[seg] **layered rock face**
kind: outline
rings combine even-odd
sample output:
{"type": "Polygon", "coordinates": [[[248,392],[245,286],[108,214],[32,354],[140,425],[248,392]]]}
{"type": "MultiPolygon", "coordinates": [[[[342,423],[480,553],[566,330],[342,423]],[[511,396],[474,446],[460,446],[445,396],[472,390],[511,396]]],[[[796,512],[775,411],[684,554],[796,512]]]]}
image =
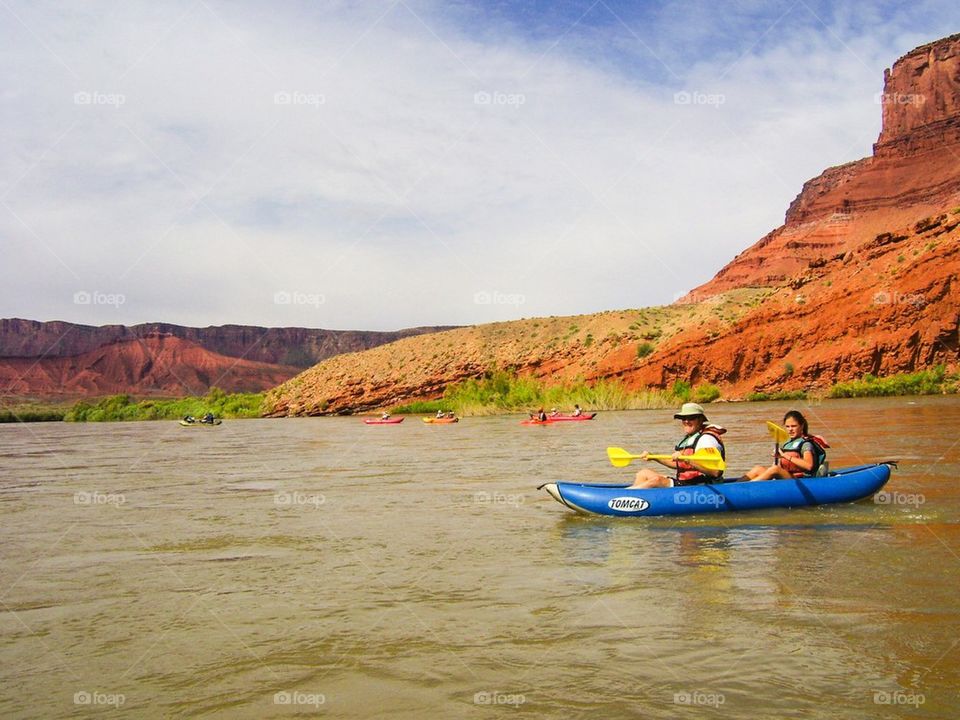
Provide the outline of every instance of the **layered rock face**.
{"type": "Polygon", "coordinates": [[[275,364],[305,367],[337,354],[363,350],[402,338],[447,329],[439,326],[407,329],[394,332],[343,331],[303,328],[270,328],[234,325],[194,328],[165,323],[147,323],[134,326],[110,325],[97,327],[57,321],[42,322],[16,319],[0,319],[0,357],[64,357],[81,354],[105,345],[158,333],[168,334],[200,345],[213,352],[228,356],[275,364]]]}
{"type": "Polygon", "coordinates": [[[917,48],[901,58],[884,74],[885,86],[883,100],[883,128],[875,149],[875,154],[884,154],[897,150],[904,139],[913,137],[919,141],[915,151],[923,144],[936,145],[946,135],[952,135],[955,141],[958,124],[948,122],[960,116],[960,33],[917,48]]]}
{"type": "Polygon", "coordinates": [[[919,47],[902,57],[885,74],[885,92],[878,98],[883,118],[882,130],[871,157],[829,169],[806,184],[787,210],[785,224],[736,257],[709,282],[693,290],[685,300],[694,300],[736,287],[773,285],[782,283],[816,259],[847,251],[888,230],[893,230],[950,207],[960,205],[960,34],[919,47]]]}
{"type": "Polygon", "coordinates": [[[256,392],[277,385],[296,373],[296,369],[224,356],[207,350],[195,343],[166,334],[152,333],[140,338],[112,343],[75,356],[46,358],[0,358],[0,385],[8,394],[49,397],[69,397],[98,396],[123,393],[141,396],[152,395],[177,396],[203,394],[214,385],[228,392],[256,392]]]}

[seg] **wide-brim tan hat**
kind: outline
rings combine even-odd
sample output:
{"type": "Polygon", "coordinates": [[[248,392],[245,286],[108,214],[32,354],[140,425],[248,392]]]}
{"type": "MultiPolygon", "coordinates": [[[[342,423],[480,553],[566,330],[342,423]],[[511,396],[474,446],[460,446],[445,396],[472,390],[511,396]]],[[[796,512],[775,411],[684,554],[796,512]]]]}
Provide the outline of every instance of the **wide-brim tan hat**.
{"type": "Polygon", "coordinates": [[[683,404],[680,410],[674,416],[675,419],[680,419],[700,416],[705,420],[707,420],[703,407],[696,403],[689,402],[683,404]]]}

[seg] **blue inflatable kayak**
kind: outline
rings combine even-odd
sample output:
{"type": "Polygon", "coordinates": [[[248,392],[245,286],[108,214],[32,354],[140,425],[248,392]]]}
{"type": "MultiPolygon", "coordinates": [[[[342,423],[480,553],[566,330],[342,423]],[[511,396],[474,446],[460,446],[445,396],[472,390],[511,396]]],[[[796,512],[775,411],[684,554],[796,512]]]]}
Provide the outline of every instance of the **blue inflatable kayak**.
{"type": "Polygon", "coordinates": [[[823,477],[686,486],[673,488],[629,489],[629,483],[615,484],[597,484],[558,482],[541,485],[555,499],[577,512],[613,516],[650,516],[729,512],[768,508],[784,508],[855,501],[876,493],[889,479],[890,467],[884,463],[835,470],[823,477]]]}

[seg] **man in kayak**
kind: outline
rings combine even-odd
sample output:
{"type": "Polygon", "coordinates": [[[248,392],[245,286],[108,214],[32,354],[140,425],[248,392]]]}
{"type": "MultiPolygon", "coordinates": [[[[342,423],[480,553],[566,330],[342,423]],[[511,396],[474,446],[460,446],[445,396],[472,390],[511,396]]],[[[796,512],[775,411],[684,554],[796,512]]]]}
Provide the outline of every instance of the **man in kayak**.
{"type": "Polygon", "coordinates": [[[757,465],[743,477],[747,480],[761,480],[815,477],[826,459],[825,448],[830,446],[823,438],[809,434],[808,422],[800,411],[791,410],[785,414],[783,421],[789,437],[783,445],[778,447],[775,457],[776,464],[768,467],[757,465]]]}
{"type": "Polygon", "coordinates": [[[390,416],[389,412],[385,411],[383,411],[380,419],[385,421],[385,420],[389,420],[390,416]]]}
{"type": "Polygon", "coordinates": [[[547,415],[542,407],[535,413],[530,413],[530,420],[536,420],[540,422],[544,422],[548,419],[547,415]]]}
{"type": "Polygon", "coordinates": [[[213,414],[211,412],[207,412],[201,420],[202,423],[207,424],[213,424],[215,419],[213,414]]]}
{"type": "MultiPolygon", "coordinates": [[[[701,405],[694,403],[684,403],[679,412],[675,413],[674,418],[680,420],[685,435],[677,444],[671,459],[661,460],[656,458],[655,462],[675,470],[674,477],[667,477],[649,469],[642,469],[637,474],[632,488],[674,487],[719,482],[723,482],[722,471],[709,469],[690,461],[683,461],[682,457],[707,448],[715,448],[725,457],[725,449],[720,436],[727,430],[717,425],[709,424],[701,405]]],[[[640,459],[646,460],[649,453],[645,451],[640,455],[640,459]]]]}

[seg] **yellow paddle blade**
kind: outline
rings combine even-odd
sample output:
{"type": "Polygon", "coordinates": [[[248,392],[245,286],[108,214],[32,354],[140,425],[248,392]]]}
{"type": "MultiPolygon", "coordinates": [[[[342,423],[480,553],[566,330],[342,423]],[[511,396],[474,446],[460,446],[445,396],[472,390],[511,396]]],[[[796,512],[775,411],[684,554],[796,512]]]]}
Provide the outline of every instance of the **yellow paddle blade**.
{"type": "Polygon", "coordinates": [[[786,442],[789,437],[789,435],[786,429],[771,421],[767,421],[766,424],[768,431],[778,445],[786,442]]]}
{"type": "MultiPolygon", "coordinates": [[[[725,470],[725,462],[719,450],[715,448],[703,448],[694,453],[683,457],[684,460],[692,461],[710,470],[725,470]]],[[[607,452],[609,460],[614,467],[624,467],[630,464],[633,460],[641,457],[638,455],[632,454],[622,448],[608,447],[607,452]]],[[[647,459],[654,460],[658,459],[667,460],[672,459],[672,455],[663,454],[659,455],[647,455],[647,459]]]]}
{"type": "Polygon", "coordinates": [[[608,447],[607,450],[608,457],[611,463],[615,467],[624,467],[630,464],[635,459],[639,458],[639,456],[630,453],[622,448],[614,447],[608,447]]]}
{"type": "MultiPolygon", "coordinates": [[[[688,461],[693,462],[709,470],[724,470],[726,466],[722,455],[718,449],[707,447],[699,450],[692,454],[682,456],[682,461],[688,461]]],[[[672,455],[648,455],[648,459],[672,459],[672,455]]]]}

